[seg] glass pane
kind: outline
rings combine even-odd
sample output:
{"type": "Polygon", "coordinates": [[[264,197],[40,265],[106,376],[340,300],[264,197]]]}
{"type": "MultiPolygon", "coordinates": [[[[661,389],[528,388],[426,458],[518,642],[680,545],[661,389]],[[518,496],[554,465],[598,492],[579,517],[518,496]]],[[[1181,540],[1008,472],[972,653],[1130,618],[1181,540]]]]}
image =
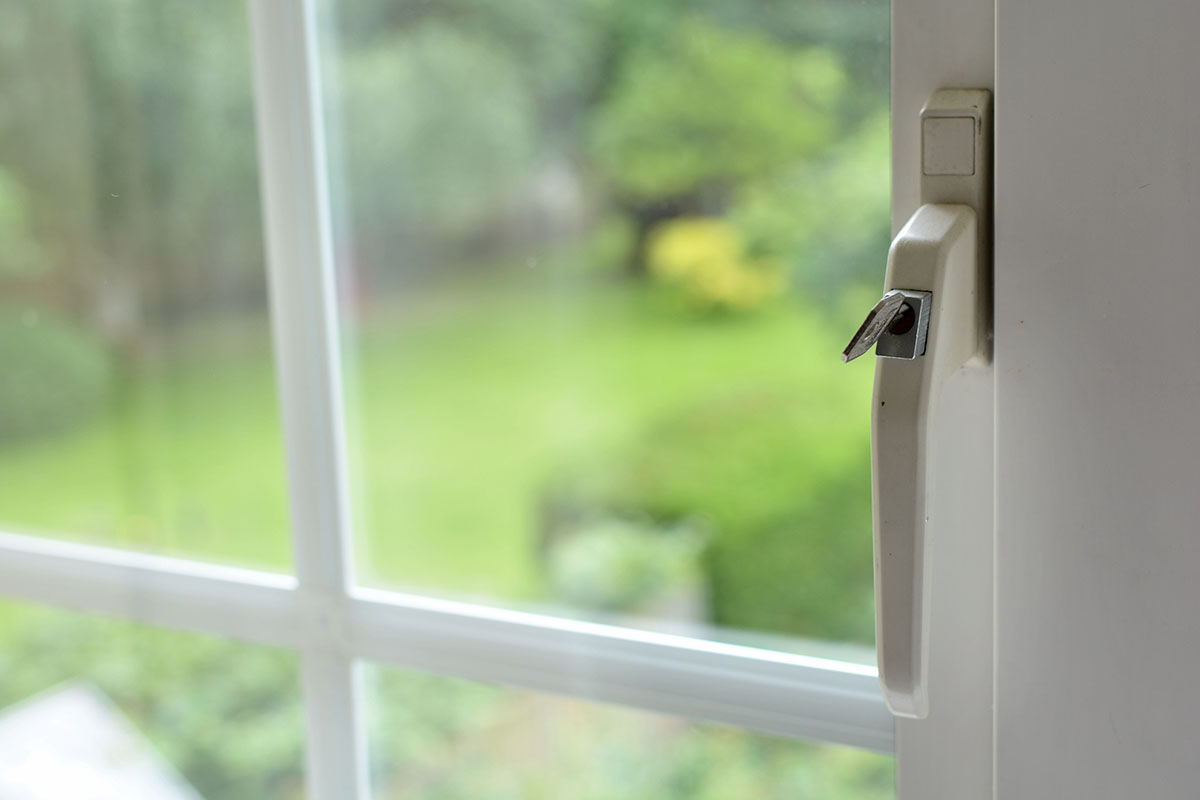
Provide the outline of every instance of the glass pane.
{"type": "Polygon", "coordinates": [[[375,584],[726,637],[734,630],[870,644],[873,639],[869,467],[870,359],[844,366],[837,356],[876,290],[889,235],[888,11],[887,0],[769,2],[710,0],[696,3],[564,0],[329,0],[324,28],[345,340],[349,367],[361,574],[375,584]]]}
{"type": "Polygon", "coordinates": [[[0,5],[0,297],[0,527],[250,564],[284,567],[288,562],[283,466],[268,329],[245,3],[240,0],[165,4],[154,0],[18,0],[0,5]]]}
{"type": "Polygon", "coordinates": [[[290,653],[191,634],[178,633],[77,614],[4,603],[0,604],[0,797],[27,800],[150,798],[158,800],[246,800],[301,798],[304,794],[302,767],[303,723],[296,658],[290,653]]]}
{"type": "Polygon", "coordinates": [[[735,798],[820,798],[824,800],[881,800],[894,797],[894,759],[851,748],[783,740],[719,726],[694,724],[672,717],[582,701],[518,691],[392,669],[369,670],[370,761],[373,796],[377,800],[511,800],[517,798],[572,798],[576,800],[728,800],[735,798]]]}

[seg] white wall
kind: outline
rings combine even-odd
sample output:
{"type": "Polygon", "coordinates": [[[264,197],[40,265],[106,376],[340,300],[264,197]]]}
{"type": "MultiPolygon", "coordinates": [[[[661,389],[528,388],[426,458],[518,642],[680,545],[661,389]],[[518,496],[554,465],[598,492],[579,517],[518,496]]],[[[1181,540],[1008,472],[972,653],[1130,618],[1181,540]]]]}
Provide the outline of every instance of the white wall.
{"type": "Polygon", "coordinates": [[[1194,0],[998,0],[996,53],[997,573],[997,797],[1006,800],[1086,798],[1200,798],[1200,361],[1195,330],[1200,281],[1200,5],[1194,0]]]}

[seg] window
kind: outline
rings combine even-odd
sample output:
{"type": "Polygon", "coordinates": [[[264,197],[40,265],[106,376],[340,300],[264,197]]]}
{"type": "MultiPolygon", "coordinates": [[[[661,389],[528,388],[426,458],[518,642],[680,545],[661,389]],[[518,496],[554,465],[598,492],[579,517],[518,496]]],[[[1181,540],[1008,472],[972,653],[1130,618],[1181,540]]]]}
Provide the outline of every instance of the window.
{"type": "Polygon", "coordinates": [[[0,74],[12,110],[0,118],[0,221],[10,242],[3,278],[17,299],[0,319],[0,347],[30,364],[6,385],[0,442],[0,586],[6,596],[68,611],[7,607],[1,654],[54,657],[41,678],[0,678],[0,701],[13,702],[71,677],[114,698],[203,797],[485,796],[476,780],[552,794],[600,748],[619,766],[663,748],[628,784],[595,774],[607,794],[682,796],[813,790],[834,798],[890,795],[892,728],[870,661],[870,522],[866,479],[868,370],[838,364],[830,319],[848,321],[887,241],[887,4],[703,4],[685,12],[633,3],[274,2],[228,0],[202,8],[148,3],[16,4],[1,11],[0,74]],[[212,697],[213,716],[195,718],[169,704],[195,690],[212,697]],[[237,751],[214,745],[237,726],[237,751]],[[171,669],[146,670],[160,652],[171,669]]]}

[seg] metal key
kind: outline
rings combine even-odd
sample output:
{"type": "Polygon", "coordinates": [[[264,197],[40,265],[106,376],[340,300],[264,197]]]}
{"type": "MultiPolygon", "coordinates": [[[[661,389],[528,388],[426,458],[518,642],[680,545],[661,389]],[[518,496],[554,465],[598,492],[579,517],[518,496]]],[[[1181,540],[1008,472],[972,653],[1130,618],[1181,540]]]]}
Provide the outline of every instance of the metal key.
{"type": "Polygon", "coordinates": [[[842,361],[848,362],[864,354],[886,336],[887,349],[881,343],[876,355],[893,358],[911,359],[924,355],[929,316],[929,292],[894,289],[887,292],[872,309],[843,352],[842,361]]]}
{"type": "Polygon", "coordinates": [[[849,362],[867,352],[903,313],[905,306],[905,295],[899,290],[890,290],[868,313],[866,318],[842,353],[842,362],[849,362]]]}

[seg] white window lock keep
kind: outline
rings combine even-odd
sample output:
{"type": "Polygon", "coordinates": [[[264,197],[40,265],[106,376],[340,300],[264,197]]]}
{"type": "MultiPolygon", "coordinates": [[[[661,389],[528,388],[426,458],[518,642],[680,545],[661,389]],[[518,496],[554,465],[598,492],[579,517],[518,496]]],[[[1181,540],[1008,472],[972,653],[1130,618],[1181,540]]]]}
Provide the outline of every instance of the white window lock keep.
{"type": "Polygon", "coordinates": [[[987,90],[952,89],[935,91],[921,112],[922,140],[921,205],[899,232],[889,249],[884,297],[874,306],[842,355],[847,362],[876,346],[877,359],[872,417],[872,473],[875,561],[876,637],[880,678],[887,703],[895,715],[919,718],[929,715],[927,679],[930,586],[928,564],[937,523],[930,513],[934,491],[932,455],[941,389],[948,378],[961,368],[985,365],[990,359],[991,302],[990,243],[991,97],[987,90]]]}

